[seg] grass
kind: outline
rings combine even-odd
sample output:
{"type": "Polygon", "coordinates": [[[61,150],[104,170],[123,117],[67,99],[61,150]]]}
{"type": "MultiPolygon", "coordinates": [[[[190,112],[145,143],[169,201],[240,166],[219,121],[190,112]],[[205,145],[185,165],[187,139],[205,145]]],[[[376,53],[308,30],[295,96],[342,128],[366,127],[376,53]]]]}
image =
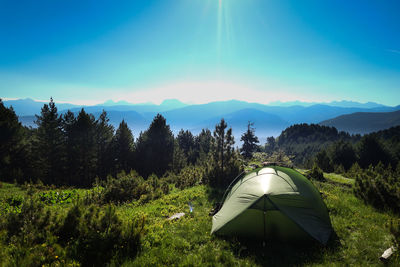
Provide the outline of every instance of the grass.
{"type": "Polygon", "coordinates": [[[339,174],[331,173],[324,173],[324,177],[329,181],[334,183],[338,185],[346,185],[350,187],[354,185],[355,181],[354,179],[348,178],[345,177],[339,174]]]}
{"type": "MultiPolygon", "coordinates": [[[[141,242],[142,246],[141,250],[135,258],[125,261],[122,266],[163,266],[168,265],[223,266],[260,266],[264,265],[275,266],[295,265],[320,266],[341,266],[348,265],[367,266],[372,265],[376,266],[383,265],[379,260],[381,253],[392,245],[391,236],[388,227],[390,220],[400,217],[389,212],[382,212],[366,205],[354,196],[352,189],[353,180],[336,174],[325,174],[326,182],[312,181],[321,193],[329,211],[336,237],[325,247],[318,244],[298,245],[279,244],[273,243],[267,244],[264,248],[260,242],[252,243],[235,239],[225,239],[210,234],[212,220],[208,213],[219,199],[211,189],[203,185],[197,186],[183,190],[173,189],[169,194],[143,205],[137,201],[117,206],[117,213],[121,219],[127,222],[144,215],[146,221],[145,232],[141,242]],[[177,220],[170,221],[166,219],[177,212],[185,212],[185,216],[177,220]],[[189,201],[194,207],[193,213],[189,211],[189,201]]],[[[14,185],[3,183],[0,189],[0,204],[2,208],[11,196],[19,196],[26,197],[26,191],[14,185]]],[[[72,203],[56,203],[51,205],[58,208],[69,207],[72,203]]],[[[78,190],[78,195],[83,195],[85,190],[78,190]]],[[[395,266],[394,261],[388,264],[395,266]]]]}

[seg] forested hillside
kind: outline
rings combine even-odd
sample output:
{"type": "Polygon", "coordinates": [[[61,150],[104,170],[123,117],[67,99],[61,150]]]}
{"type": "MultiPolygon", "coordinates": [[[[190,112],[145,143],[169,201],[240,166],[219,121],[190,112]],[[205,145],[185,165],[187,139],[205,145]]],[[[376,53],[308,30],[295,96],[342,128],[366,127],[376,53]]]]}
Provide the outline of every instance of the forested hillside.
{"type": "Polygon", "coordinates": [[[351,133],[363,134],[368,133],[375,132],[381,130],[387,129],[394,126],[400,125],[400,111],[396,111],[392,112],[359,112],[350,114],[342,115],[338,117],[323,121],[318,124],[334,127],[339,130],[344,131],[351,133]]]}
{"type": "Polygon", "coordinates": [[[351,135],[345,132],[340,132],[334,127],[321,126],[317,124],[295,124],[286,129],[277,137],[276,142],[275,149],[281,149],[287,154],[292,155],[295,163],[309,166],[315,154],[324,149],[335,142],[340,140],[353,143],[359,140],[362,137],[358,135],[351,135]]]}

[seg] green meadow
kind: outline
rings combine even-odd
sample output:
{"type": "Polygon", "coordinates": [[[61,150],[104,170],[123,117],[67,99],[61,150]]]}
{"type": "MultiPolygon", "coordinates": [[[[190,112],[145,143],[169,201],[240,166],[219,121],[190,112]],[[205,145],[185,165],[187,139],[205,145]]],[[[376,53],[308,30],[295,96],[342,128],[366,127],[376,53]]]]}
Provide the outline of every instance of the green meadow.
{"type": "MultiPolygon", "coordinates": [[[[156,199],[145,202],[139,200],[118,204],[98,204],[93,201],[94,192],[99,189],[42,188],[29,185],[21,186],[6,183],[2,183],[0,191],[2,229],[0,239],[0,261],[2,266],[32,266],[36,265],[59,266],[95,265],[96,261],[81,257],[95,257],[90,251],[90,246],[97,247],[96,242],[110,243],[115,234],[110,234],[117,226],[121,228],[120,238],[125,240],[126,234],[125,226],[132,225],[135,236],[138,240],[135,248],[126,249],[123,242],[111,245],[110,253],[103,258],[101,265],[120,266],[164,266],[168,265],[199,266],[284,266],[289,265],[304,266],[342,266],[347,265],[366,266],[371,265],[375,266],[384,265],[379,259],[382,253],[394,243],[389,228],[390,221],[400,217],[389,211],[378,211],[354,196],[352,185],[355,181],[342,175],[325,173],[325,182],[312,181],[322,194],[323,199],[327,206],[335,233],[326,247],[315,243],[305,244],[292,244],[251,242],[234,238],[226,238],[210,235],[212,217],[208,215],[215,203],[219,201],[223,192],[216,191],[205,185],[198,185],[182,190],[176,188],[171,183],[169,192],[156,199]],[[62,226],[73,208],[81,205],[82,219],[89,214],[85,210],[97,208],[98,216],[92,217],[109,222],[102,215],[115,216],[115,226],[111,226],[97,236],[88,230],[82,231],[75,238],[87,246],[80,255],[75,249],[83,247],[72,240],[66,242],[62,240],[62,226]],[[49,222],[37,221],[45,225],[42,229],[34,229],[23,225],[25,233],[21,235],[17,231],[10,235],[7,224],[13,215],[25,212],[23,206],[33,199],[44,207],[38,216],[49,213],[49,222]],[[184,212],[185,216],[175,220],[167,219],[177,212],[184,212]],[[189,202],[193,207],[193,212],[189,211],[189,202]]],[[[387,264],[394,266],[399,265],[393,257],[387,264]]],[[[35,208],[31,206],[30,214],[35,215],[35,208]]]]}

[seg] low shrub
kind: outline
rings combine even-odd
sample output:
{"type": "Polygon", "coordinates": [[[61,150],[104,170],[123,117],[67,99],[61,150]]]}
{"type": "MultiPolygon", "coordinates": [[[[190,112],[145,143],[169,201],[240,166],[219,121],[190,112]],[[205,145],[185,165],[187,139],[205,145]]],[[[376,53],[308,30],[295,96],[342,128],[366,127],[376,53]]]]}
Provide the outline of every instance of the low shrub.
{"type": "Polygon", "coordinates": [[[393,171],[390,166],[385,168],[381,162],[375,167],[370,166],[368,169],[357,174],[356,177],[354,191],[355,195],[369,204],[379,209],[390,209],[397,213],[400,213],[400,178],[397,171],[393,171]]]}
{"type": "Polygon", "coordinates": [[[21,208],[24,201],[24,197],[20,195],[12,195],[2,200],[2,203],[0,203],[0,215],[2,214],[6,214],[11,212],[14,213],[19,213],[21,212],[21,208]]]}
{"type": "Polygon", "coordinates": [[[135,257],[140,247],[140,240],[144,227],[144,217],[140,218],[136,218],[131,222],[127,224],[123,223],[116,213],[114,205],[108,205],[102,208],[94,205],[87,207],[78,205],[74,205],[68,212],[65,218],[57,230],[57,233],[60,238],[60,243],[67,247],[67,255],[76,260],[85,266],[99,266],[111,261],[111,259],[120,261],[127,257],[135,257]]]}
{"type": "Polygon", "coordinates": [[[76,190],[53,190],[51,191],[39,193],[39,199],[46,204],[56,204],[71,203],[71,202],[78,197],[76,190]]]}
{"type": "Polygon", "coordinates": [[[243,167],[240,162],[237,158],[233,158],[229,161],[224,163],[224,167],[223,170],[220,166],[220,163],[216,162],[212,159],[206,167],[205,173],[203,179],[204,183],[208,183],[211,186],[215,188],[225,188],[239,175],[243,172],[243,167]]]}
{"type": "Polygon", "coordinates": [[[325,179],[323,173],[323,171],[318,166],[315,162],[311,170],[307,172],[306,171],[306,176],[310,179],[312,179],[320,181],[324,181],[325,179]]]}
{"type": "Polygon", "coordinates": [[[191,165],[186,167],[180,171],[179,175],[176,176],[175,185],[176,187],[180,189],[184,189],[190,187],[201,184],[203,183],[204,175],[205,173],[204,168],[197,166],[191,166],[191,165]]]}
{"type": "Polygon", "coordinates": [[[390,224],[389,228],[392,235],[392,240],[394,244],[395,251],[392,261],[395,262],[400,262],[400,220],[396,220],[398,221],[391,221],[390,224]]]}
{"type": "Polygon", "coordinates": [[[355,162],[347,172],[346,175],[347,177],[355,179],[355,178],[358,174],[362,172],[362,170],[358,163],[356,161],[356,164],[355,162]]]}
{"type": "Polygon", "coordinates": [[[100,185],[96,186],[88,192],[84,200],[86,204],[95,203],[102,204],[111,203],[118,204],[128,202],[135,200],[140,200],[141,203],[145,203],[153,199],[157,199],[163,195],[169,193],[169,186],[165,179],[160,179],[154,174],[150,175],[147,180],[142,177],[135,171],[131,171],[130,173],[121,172],[116,178],[110,176],[100,185]]]}
{"type": "Polygon", "coordinates": [[[100,206],[92,205],[86,206],[81,202],[77,202],[64,213],[59,213],[54,209],[45,206],[39,198],[30,198],[22,203],[21,211],[17,213],[8,213],[0,219],[0,227],[3,231],[1,241],[7,248],[7,253],[10,257],[0,259],[0,266],[35,266],[50,265],[54,266],[69,265],[102,266],[112,261],[117,264],[128,258],[134,258],[140,248],[140,242],[144,227],[144,217],[133,218],[129,223],[121,220],[117,214],[113,205],[100,206]]]}
{"type": "Polygon", "coordinates": [[[6,233],[4,242],[8,245],[9,250],[8,254],[13,256],[8,260],[12,261],[7,263],[3,262],[4,265],[27,266],[36,266],[56,264],[60,264],[60,260],[64,258],[65,252],[56,242],[56,238],[52,232],[56,223],[56,217],[50,210],[45,208],[42,202],[34,198],[30,198],[22,203],[21,212],[11,212],[6,214],[1,222],[1,229],[5,229],[6,233]]]}

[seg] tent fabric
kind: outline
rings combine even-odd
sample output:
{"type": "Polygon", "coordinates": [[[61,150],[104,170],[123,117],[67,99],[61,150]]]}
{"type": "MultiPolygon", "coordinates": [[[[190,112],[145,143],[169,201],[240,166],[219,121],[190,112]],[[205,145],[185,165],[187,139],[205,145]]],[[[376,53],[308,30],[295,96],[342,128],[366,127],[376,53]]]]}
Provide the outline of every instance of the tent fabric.
{"type": "Polygon", "coordinates": [[[223,235],[246,237],[247,238],[265,239],[277,238],[283,240],[303,240],[311,237],[326,245],[333,230],[326,206],[318,191],[308,179],[298,172],[289,168],[277,166],[269,166],[248,174],[239,179],[229,191],[221,208],[213,217],[211,233],[223,235]]]}

